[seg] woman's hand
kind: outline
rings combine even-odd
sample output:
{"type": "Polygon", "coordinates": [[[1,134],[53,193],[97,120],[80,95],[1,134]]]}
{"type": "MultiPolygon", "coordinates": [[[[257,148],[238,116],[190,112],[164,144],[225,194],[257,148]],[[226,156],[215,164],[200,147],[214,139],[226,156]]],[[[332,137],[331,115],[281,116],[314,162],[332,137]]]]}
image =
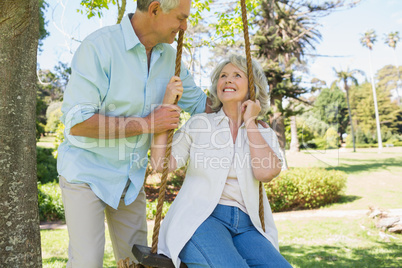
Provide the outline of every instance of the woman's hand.
{"type": "Polygon", "coordinates": [[[175,104],[177,97],[177,102],[181,97],[183,92],[183,88],[181,79],[179,77],[175,76],[173,76],[170,80],[166,88],[165,95],[163,100],[163,104],[175,104]]]}
{"type": "Polygon", "coordinates": [[[242,107],[243,119],[246,126],[247,127],[249,123],[254,122],[261,110],[261,108],[259,100],[257,100],[254,102],[250,100],[248,100],[243,103],[241,109],[242,107]]]}

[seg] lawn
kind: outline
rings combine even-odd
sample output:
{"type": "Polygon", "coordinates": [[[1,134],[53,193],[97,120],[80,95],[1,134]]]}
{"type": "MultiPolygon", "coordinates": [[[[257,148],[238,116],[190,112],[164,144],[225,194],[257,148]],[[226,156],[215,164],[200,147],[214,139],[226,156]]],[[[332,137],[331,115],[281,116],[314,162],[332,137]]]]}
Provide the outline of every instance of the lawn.
{"type": "MultiPolygon", "coordinates": [[[[278,229],[281,252],[294,267],[402,267],[402,235],[395,235],[391,238],[384,239],[381,231],[375,228],[373,221],[361,213],[342,217],[333,217],[329,216],[317,217],[309,211],[301,212],[301,217],[295,218],[280,217],[281,213],[275,214],[276,224],[278,229]]],[[[367,210],[370,205],[376,206],[386,209],[402,208],[402,147],[386,148],[379,154],[376,149],[358,149],[355,154],[349,149],[322,151],[305,151],[298,153],[288,153],[287,158],[290,167],[322,167],[328,169],[342,170],[348,174],[347,189],[339,202],[318,210],[322,211],[334,212],[342,210],[367,210]]],[[[44,267],[65,267],[67,259],[67,248],[68,242],[66,230],[42,230],[42,251],[44,267]]],[[[107,236],[104,263],[104,267],[115,267],[110,241],[107,236]]],[[[150,222],[148,230],[152,233],[152,223],[150,222]]]]}
{"type": "Polygon", "coordinates": [[[54,141],[55,143],[55,135],[53,134],[47,134],[47,135],[40,138],[39,142],[37,142],[37,146],[40,147],[47,148],[51,148],[51,149],[55,148],[54,141]]]}

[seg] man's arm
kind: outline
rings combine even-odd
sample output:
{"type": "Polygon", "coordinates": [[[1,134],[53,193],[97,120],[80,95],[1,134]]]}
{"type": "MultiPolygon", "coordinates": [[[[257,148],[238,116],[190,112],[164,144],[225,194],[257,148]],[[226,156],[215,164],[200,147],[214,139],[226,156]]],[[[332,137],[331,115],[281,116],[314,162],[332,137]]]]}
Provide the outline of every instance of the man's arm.
{"type": "Polygon", "coordinates": [[[207,96],[205,108],[205,113],[211,113],[213,112],[211,108],[212,102],[210,98],[208,97],[207,96]]]}
{"type": "Polygon", "coordinates": [[[149,133],[160,133],[168,130],[177,128],[179,123],[180,109],[177,105],[161,105],[144,118],[138,117],[110,117],[99,114],[94,115],[88,119],[72,127],[69,133],[74,136],[81,136],[99,139],[115,139],[134,136],[149,133]]]}

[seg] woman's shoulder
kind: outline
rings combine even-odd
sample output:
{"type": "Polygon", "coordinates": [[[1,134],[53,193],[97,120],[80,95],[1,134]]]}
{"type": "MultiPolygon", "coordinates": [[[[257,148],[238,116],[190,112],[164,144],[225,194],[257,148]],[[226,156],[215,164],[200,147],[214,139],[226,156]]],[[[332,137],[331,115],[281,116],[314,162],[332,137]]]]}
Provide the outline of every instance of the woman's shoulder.
{"type": "Polygon", "coordinates": [[[214,121],[217,115],[217,113],[200,113],[192,116],[190,118],[186,123],[186,126],[191,128],[198,127],[207,127],[211,125],[214,121]]]}

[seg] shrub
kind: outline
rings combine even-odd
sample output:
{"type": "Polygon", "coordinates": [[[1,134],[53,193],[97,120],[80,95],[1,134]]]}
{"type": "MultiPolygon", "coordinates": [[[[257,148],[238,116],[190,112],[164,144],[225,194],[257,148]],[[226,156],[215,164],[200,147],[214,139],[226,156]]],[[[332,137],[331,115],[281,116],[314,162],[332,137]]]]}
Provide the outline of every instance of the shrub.
{"type": "MultiPolygon", "coordinates": [[[[378,146],[378,144],[360,144],[356,143],[356,148],[377,148],[378,146]]],[[[353,148],[353,144],[348,144],[347,143],[346,148],[353,148]]]]}
{"type": "Polygon", "coordinates": [[[52,149],[37,147],[37,178],[40,183],[44,184],[49,182],[58,181],[57,164],[57,162],[52,153],[53,151],[52,149]]]}
{"type": "Polygon", "coordinates": [[[57,182],[52,182],[45,184],[38,183],[38,197],[39,215],[41,221],[65,220],[63,203],[62,202],[61,191],[57,182]]]}
{"type": "Polygon", "coordinates": [[[47,122],[45,127],[45,131],[53,133],[56,132],[58,125],[61,123],[59,118],[62,116],[62,113],[60,108],[57,109],[52,111],[53,112],[48,113],[47,122]]]}
{"type": "Polygon", "coordinates": [[[327,143],[326,145],[326,149],[333,149],[338,148],[339,141],[339,137],[337,131],[332,127],[330,127],[326,132],[324,138],[325,138],[327,143]]]}
{"type": "Polygon", "coordinates": [[[296,168],[282,172],[280,176],[272,181],[265,184],[266,193],[271,205],[272,211],[276,212],[303,209],[308,209],[317,208],[324,205],[335,202],[340,196],[346,185],[346,181],[347,177],[346,173],[340,171],[320,169],[321,168],[296,168]]]}
{"type": "MultiPolygon", "coordinates": [[[[157,209],[157,205],[158,199],[155,199],[155,200],[151,202],[147,202],[146,212],[147,216],[146,214],[148,220],[152,220],[155,218],[157,209]]],[[[171,204],[165,201],[163,205],[162,214],[162,218],[164,218],[166,214],[169,209],[171,204]]]]}
{"type": "Polygon", "coordinates": [[[56,159],[58,155],[58,148],[61,143],[64,142],[64,131],[65,127],[63,123],[59,123],[56,130],[55,134],[56,134],[54,145],[55,146],[54,153],[56,159]]]}

